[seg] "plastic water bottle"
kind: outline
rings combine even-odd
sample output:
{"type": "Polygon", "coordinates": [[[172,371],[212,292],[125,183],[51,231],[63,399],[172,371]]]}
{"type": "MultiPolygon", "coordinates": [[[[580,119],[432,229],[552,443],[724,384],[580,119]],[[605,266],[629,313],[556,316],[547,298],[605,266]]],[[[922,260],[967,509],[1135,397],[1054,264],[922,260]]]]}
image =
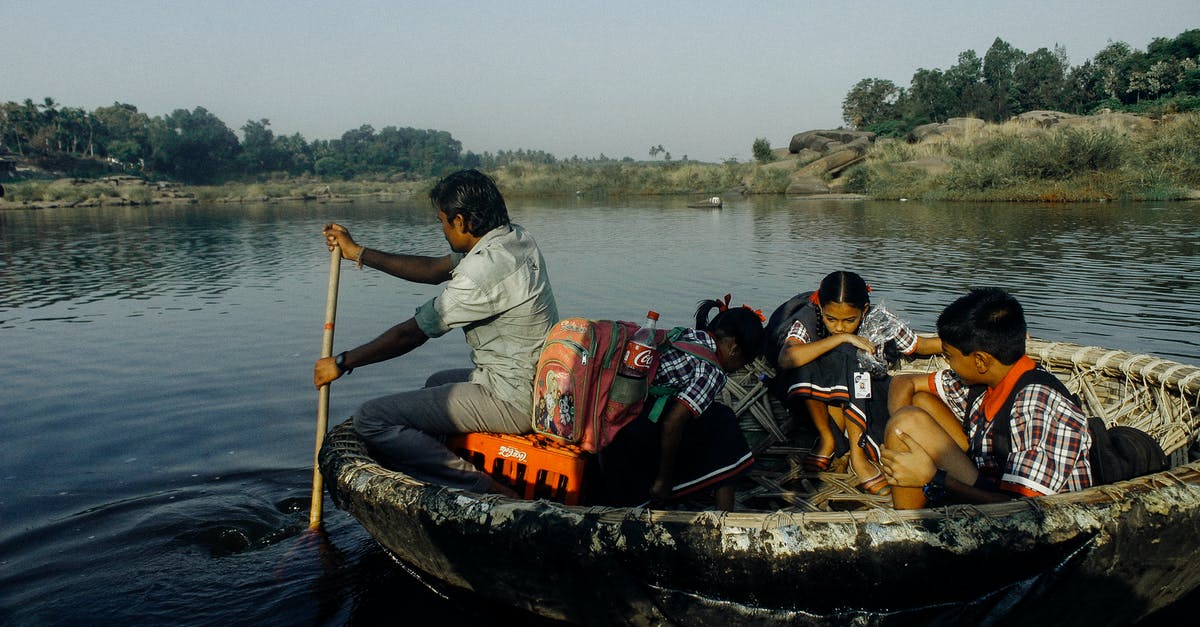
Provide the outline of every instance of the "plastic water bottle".
{"type": "Polygon", "coordinates": [[[613,381],[609,396],[610,400],[619,404],[629,404],[646,397],[648,390],[647,376],[654,357],[654,334],[659,314],[651,309],[648,313],[644,323],[627,342],[622,361],[618,364],[617,375],[613,381]]]}

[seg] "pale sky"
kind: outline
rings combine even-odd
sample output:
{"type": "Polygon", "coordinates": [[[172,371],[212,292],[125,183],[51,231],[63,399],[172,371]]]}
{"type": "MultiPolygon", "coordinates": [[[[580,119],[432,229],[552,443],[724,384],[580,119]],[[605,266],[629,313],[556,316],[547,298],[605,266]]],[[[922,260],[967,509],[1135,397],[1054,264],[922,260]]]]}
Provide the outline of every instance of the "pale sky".
{"type": "Polygon", "coordinates": [[[522,148],[547,151],[557,156],[648,158],[649,147],[661,144],[673,157],[707,161],[751,158],[753,140],[763,136],[780,148],[797,132],[841,126],[841,101],[851,87],[862,78],[885,78],[905,87],[917,68],[950,68],[961,51],[973,49],[981,58],[997,36],[1026,52],[1063,45],[1075,66],[1115,40],[1143,51],[1153,37],[1172,37],[1200,25],[1200,0],[813,1],[457,1],[408,2],[239,0],[169,1],[0,0],[0,102],[53,97],[61,106],[95,108],[123,101],[152,116],[203,106],[236,131],[248,120],[267,118],[276,134],[301,133],[307,140],[332,139],[363,124],[445,130],[475,153],[522,148]]]}

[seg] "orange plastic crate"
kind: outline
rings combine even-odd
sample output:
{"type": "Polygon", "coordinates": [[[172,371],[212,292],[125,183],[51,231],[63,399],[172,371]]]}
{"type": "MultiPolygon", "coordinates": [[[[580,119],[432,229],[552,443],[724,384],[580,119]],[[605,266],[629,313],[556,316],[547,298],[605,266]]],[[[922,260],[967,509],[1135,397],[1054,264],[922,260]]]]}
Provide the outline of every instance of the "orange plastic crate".
{"type": "Polygon", "coordinates": [[[580,503],[587,454],[581,448],[555,443],[543,437],[485,433],[466,433],[447,437],[446,445],[481,471],[506,484],[527,500],[543,498],[571,505],[580,503]]]}

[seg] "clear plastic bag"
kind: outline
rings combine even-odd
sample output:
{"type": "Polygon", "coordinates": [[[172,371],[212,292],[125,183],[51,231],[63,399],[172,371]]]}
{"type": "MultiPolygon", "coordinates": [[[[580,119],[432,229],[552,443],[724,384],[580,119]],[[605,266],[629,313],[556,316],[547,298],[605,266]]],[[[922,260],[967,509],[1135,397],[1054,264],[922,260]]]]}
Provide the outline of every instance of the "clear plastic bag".
{"type": "Polygon", "coordinates": [[[897,336],[902,323],[898,317],[879,304],[870,307],[857,333],[872,343],[876,350],[872,353],[862,350],[858,350],[858,360],[860,367],[875,374],[885,374],[889,367],[885,355],[885,343],[897,336]]]}

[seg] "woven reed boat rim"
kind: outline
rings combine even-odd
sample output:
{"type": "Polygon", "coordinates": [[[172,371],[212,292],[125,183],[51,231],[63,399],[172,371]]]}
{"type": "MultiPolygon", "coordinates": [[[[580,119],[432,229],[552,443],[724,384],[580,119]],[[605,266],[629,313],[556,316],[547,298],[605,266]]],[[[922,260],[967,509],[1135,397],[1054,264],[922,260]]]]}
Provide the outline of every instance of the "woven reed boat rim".
{"type": "Polygon", "coordinates": [[[896,510],[885,508],[839,511],[791,511],[787,510],[727,512],[608,507],[604,506],[570,506],[546,500],[527,501],[495,495],[486,495],[424,483],[401,472],[385,469],[367,456],[351,430],[342,424],[331,433],[330,443],[344,459],[338,480],[363,491],[366,484],[379,482],[391,484],[393,488],[382,492],[405,493],[405,499],[414,502],[423,498],[463,500],[470,499],[486,503],[491,507],[515,508],[550,516],[582,516],[595,518],[599,523],[618,523],[636,521],[647,523],[679,524],[703,521],[721,526],[750,527],[764,529],[812,524],[840,524],[851,525],[908,523],[926,520],[943,520],[977,518],[1004,518],[1018,514],[1056,508],[1084,507],[1116,502],[1153,492],[1168,486],[1183,486],[1200,491],[1200,461],[1181,465],[1162,472],[1128,481],[1080,491],[998,503],[974,505],[954,505],[930,509],[896,510]]]}
{"type": "MultiPolygon", "coordinates": [[[[355,487],[362,487],[362,482],[386,482],[401,486],[414,501],[423,494],[437,498],[444,493],[447,498],[474,498],[496,507],[510,507],[550,514],[591,516],[605,523],[635,520],[660,523],[686,523],[718,520],[724,526],[768,528],[783,525],[901,523],[935,519],[947,519],[984,516],[997,518],[1054,507],[1085,506],[1110,503],[1171,486],[1188,486],[1200,490],[1200,461],[1179,465],[1162,472],[1115,484],[1099,486],[1080,491],[992,504],[947,506],[939,508],[901,511],[885,508],[839,511],[795,511],[791,510],[716,512],[708,511],[658,510],[596,506],[569,506],[545,500],[527,501],[494,495],[484,495],[424,483],[403,473],[384,468],[371,459],[347,421],[332,430],[325,444],[343,458],[337,480],[355,487]]],[[[1068,343],[1029,339],[1026,351],[1038,361],[1060,367],[1066,366],[1113,375],[1121,375],[1137,381],[1173,390],[1195,407],[1200,396],[1200,367],[1169,360],[1157,356],[1068,343]]],[[[1196,432],[1191,432],[1190,439],[1196,440],[1196,432]]]]}

